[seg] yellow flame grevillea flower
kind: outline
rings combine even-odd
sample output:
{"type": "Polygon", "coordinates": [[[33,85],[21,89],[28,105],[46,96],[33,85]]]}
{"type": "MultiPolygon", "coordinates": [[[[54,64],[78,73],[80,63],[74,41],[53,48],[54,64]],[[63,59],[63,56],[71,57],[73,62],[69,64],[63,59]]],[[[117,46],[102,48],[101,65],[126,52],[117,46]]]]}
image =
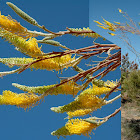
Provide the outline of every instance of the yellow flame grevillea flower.
{"type": "Polygon", "coordinates": [[[0,29],[0,36],[10,43],[15,46],[17,50],[21,51],[21,52],[26,54],[32,57],[37,57],[43,54],[44,53],[40,50],[42,49],[38,47],[38,44],[36,39],[35,38],[31,38],[28,40],[27,40],[22,37],[20,37],[8,31],[1,28],[0,29]]]}
{"type": "MultiPolygon", "coordinates": [[[[69,94],[74,96],[78,94],[77,93],[81,90],[82,87],[76,84],[75,82],[71,81],[69,82],[68,82],[57,87],[47,93],[46,95],[53,95],[64,94],[69,95],[69,94]]],[[[17,84],[18,83],[13,83],[12,85],[20,89],[21,90],[31,93],[35,93],[42,94],[46,92],[48,90],[56,85],[57,84],[52,85],[44,86],[31,87],[17,84]]]]}
{"type": "Polygon", "coordinates": [[[11,32],[12,33],[16,34],[20,36],[26,37],[26,38],[34,36],[32,35],[34,34],[28,33],[26,28],[20,25],[20,23],[13,19],[12,18],[11,16],[7,16],[1,15],[1,11],[0,13],[0,27],[1,27],[6,30],[11,32]]]}
{"type": "MultiPolygon", "coordinates": [[[[44,69],[49,70],[54,70],[58,71],[64,68],[67,68],[73,65],[70,62],[75,60],[75,57],[72,58],[71,55],[66,55],[64,56],[58,57],[47,59],[37,62],[30,66],[30,68],[39,69],[46,70],[44,69]]],[[[4,64],[8,65],[9,67],[18,66],[22,66],[22,65],[30,63],[39,59],[27,58],[0,58],[0,62],[2,62],[4,64]]]]}
{"type": "Polygon", "coordinates": [[[65,126],[57,130],[52,132],[51,135],[57,136],[59,138],[61,136],[66,137],[64,136],[71,135],[75,135],[73,134],[79,135],[84,134],[82,135],[88,136],[89,136],[89,135],[92,131],[92,130],[97,128],[99,125],[99,123],[95,123],[95,124],[87,122],[81,119],[76,118],[78,119],[74,119],[68,120],[68,121],[65,125],[65,126]]]}
{"type": "Polygon", "coordinates": [[[39,102],[40,98],[39,96],[34,94],[28,93],[24,93],[18,94],[8,90],[4,90],[6,91],[3,91],[3,95],[0,95],[0,105],[16,105],[18,107],[24,108],[24,109],[35,106],[39,102]]]}

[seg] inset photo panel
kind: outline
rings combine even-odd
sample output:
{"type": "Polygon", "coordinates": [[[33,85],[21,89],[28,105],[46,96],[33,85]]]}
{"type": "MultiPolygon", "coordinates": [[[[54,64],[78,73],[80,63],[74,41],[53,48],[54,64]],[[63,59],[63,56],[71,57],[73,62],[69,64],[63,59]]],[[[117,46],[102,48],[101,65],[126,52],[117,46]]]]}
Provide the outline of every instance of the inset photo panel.
{"type": "Polygon", "coordinates": [[[123,0],[123,1],[119,0],[114,2],[115,1],[107,0],[106,1],[100,0],[102,1],[94,0],[89,0],[89,26],[90,28],[110,41],[121,47],[121,91],[122,95],[121,106],[121,139],[124,140],[139,140],[140,138],[140,83],[140,46],[139,48],[140,40],[140,22],[139,18],[140,16],[140,12],[139,7],[140,1],[136,0],[132,1],[123,0]]]}

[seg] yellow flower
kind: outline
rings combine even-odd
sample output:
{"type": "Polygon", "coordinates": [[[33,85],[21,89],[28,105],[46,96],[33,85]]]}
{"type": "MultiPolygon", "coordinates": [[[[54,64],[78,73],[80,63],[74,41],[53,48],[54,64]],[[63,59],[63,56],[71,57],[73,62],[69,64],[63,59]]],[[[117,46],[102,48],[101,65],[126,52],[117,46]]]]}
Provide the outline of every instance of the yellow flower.
{"type": "Polygon", "coordinates": [[[78,97],[78,101],[80,102],[82,107],[85,108],[91,108],[95,106],[99,106],[97,105],[100,104],[102,100],[102,99],[97,97],[97,96],[90,94],[83,94],[83,95],[78,97]]]}
{"type": "Polygon", "coordinates": [[[113,24],[103,18],[104,21],[106,25],[107,25],[111,27],[112,27],[113,24]]]}
{"type": "Polygon", "coordinates": [[[100,25],[104,25],[98,21],[95,20],[93,21],[100,25]]]}
{"type": "MultiPolygon", "coordinates": [[[[80,34],[73,33],[72,35],[79,36],[88,37],[97,38],[99,37],[103,38],[103,37],[96,33],[78,33],[80,34]]],[[[92,31],[88,26],[87,28],[83,27],[83,29],[81,28],[70,28],[71,31],[82,31],[80,32],[85,31],[92,31]]]]}
{"type": "Polygon", "coordinates": [[[115,32],[116,31],[115,28],[117,27],[113,26],[115,27],[108,27],[109,30],[115,32]]]}
{"type": "Polygon", "coordinates": [[[118,9],[120,13],[122,13],[124,12],[120,9],[118,9]]]}
{"type": "Polygon", "coordinates": [[[116,36],[116,34],[107,32],[111,35],[114,36],[116,36]]]}
{"type": "MultiPolygon", "coordinates": [[[[78,95],[76,94],[80,91],[78,90],[81,90],[81,86],[77,85],[76,84],[75,82],[71,81],[66,83],[65,83],[55,88],[47,93],[47,95],[53,95],[64,94],[68,95],[69,94],[75,96],[73,95],[78,95]]],[[[17,84],[18,83],[13,83],[12,85],[20,89],[21,90],[26,91],[24,92],[35,93],[42,94],[44,93],[51,88],[52,88],[57,84],[52,85],[44,86],[31,87],[17,84]]]]}
{"type": "Polygon", "coordinates": [[[40,97],[34,94],[27,93],[23,93],[19,94],[12,92],[8,90],[4,90],[6,91],[3,91],[3,95],[0,95],[0,105],[16,105],[18,107],[24,108],[24,109],[35,106],[39,102],[40,98],[40,97]]]}
{"type": "Polygon", "coordinates": [[[94,110],[91,109],[81,109],[77,110],[68,112],[67,111],[68,119],[75,117],[82,116],[89,114],[94,110]]]}
{"type": "Polygon", "coordinates": [[[97,25],[100,27],[104,29],[108,29],[115,32],[115,28],[116,29],[115,25],[108,21],[103,18],[104,22],[104,26],[101,26],[97,25]]]}
{"type": "Polygon", "coordinates": [[[44,53],[40,50],[42,49],[38,47],[38,44],[36,39],[34,38],[30,38],[27,42],[27,40],[12,33],[1,28],[0,29],[0,33],[2,36],[4,38],[10,43],[15,46],[17,50],[21,51],[21,52],[26,54],[32,57],[38,57],[38,55],[42,55],[44,53]]]}
{"type": "Polygon", "coordinates": [[[92,89],[91,87],[85,90],[79,95],[76,97],[74,101],[68,104],[63,106],[53,107],[52,106],[51,110],[58,113],[71,112],[81,109],[92,109],[93,111],[97,109],[102,107],[102,106],[106,104],[106,101],[102,101],[102,98],[100,98],[97,96],[108,93],[110,90],[111,92],[111,88],[105,87],[100,87],[93,85],[92,89]]]}
{"type": "Polygon", "coordinates": [[[1,15],[1,11],[0,13],[0,27],[1,27],[6,30],[11,32],[12,33],[18,34],[20,36],[27,37],[31,37],[34,35],[30,33],[28,33],[26,28],[20,25],[20,23],[13,19],[11,18],[13,17],[1,15]]]}
{"type": "Polygon", "coordinates": [[[99,125],[96,124],[92,124],[88,122],[84,121],[81,119],[72,119],[68,121],[65,126],[66,128],[70,133],[70,134],[74,135],[73,134],[81,135],[82,134],[86,136],[90,136],[89,135],[92,131],[94,129],[99,125]]]}
{"type": "Polygon", "coordinates": [[[118,24],[122,24],[119,22],[115,22],[114,20],[114,23],[118,24]]]}
{"type": "Polygon", "coordinates": [[[100,98],[94,95],[90,94],[86,93],[88,94],[81,95],[83,96],[78,96],[78,97],[74,99],[76,100],[68,104],[63,106],[53,107],[52,106],[51,110],[58,113],[71,112],[81,109],[92,109],[93,111],[97,109],[102,107],[102,106],[106,104],[106,101],[103,101],[102,98],[100,98]]]}
{"type": "Polygon", "coordinates": [[[58,71],[64,69],[62,68],[67,68],[71,66],[73,64],[69,64],[65,66],[65,64],[66,64],[74,60],[76,58],[71,58],[71,55],[64,55],[66,56],[57,57],[44,60],[43,60],[32,65],[31,66],[30,68],[41,69],[51,70],[55,70],[58,71]]]}
{"type": "Polygon", "coordinates": [[[79,97],[85,94],[99,95],[100,97],[100,95],[108,93],[111,89],[107,87],[102,86],[104,87],[99,87],[93,84],[92,87],[89,88],[83,91],[79,96],[79,97]]]}
{"type": "Polygon", "coordinates": [[[107,87],[114,88],[117,84],[117,80],[116,82],[114,81],[110,81],[108,80],[103,84],[107,87]]]}
{"type": "MultiPolygon", "coordinates": [[[[68,63],[76,59],[74,57],[72,58],[71,59],[71,55],[64,55],[66,56],[57,57],[43,60],[33,64],[33,65],[30,66],[31,70],[32,68],[36,69],[49,70],[54,70],[58,71],[62,69],[70,67],[73,64],[66,64],[68,63]]],[[[8,65],[9,67],[16,66],[14,65],[19,66],[30,63],[39,59],[27,58],[0,58],[0,62],[1,62],[8,65]]]]}
{"type": "Polygon", "coordinates": [[[101,26],[97,25],[100,27],[104,29],[109,29],[103,26],[101,26]]]}
{"type": "Polygon", "coordinates": [[[81,119],[72,119],[68,121],[65,125],[65,126],[57,130],[52,132],[51,135],[57,136],[59,138],[61,136],[66,137],[64,136],[71,135],[75,135],[73,134],[79,135],[84,134],[82,135],[88,136],[89,136],[89,135],[92,131],[92,130],[97,128],[99,126],[98,123],[95,123],[95,124],[87,122],[81,119]]]}

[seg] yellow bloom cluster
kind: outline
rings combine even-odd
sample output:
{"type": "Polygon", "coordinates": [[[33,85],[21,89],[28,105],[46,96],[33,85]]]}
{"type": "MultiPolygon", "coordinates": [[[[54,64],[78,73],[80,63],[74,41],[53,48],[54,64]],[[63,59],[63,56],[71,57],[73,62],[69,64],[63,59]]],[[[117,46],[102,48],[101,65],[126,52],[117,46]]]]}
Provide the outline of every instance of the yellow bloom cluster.
{"type": "MultiPolygon", "coordinates": [[[[81,86],[75,84],[77,83],[71,81],[69,82],[68,82],[57,87],[47,93],[47,95],[53,95],[64,94],[69,95],[69,94],[74,96],[75,94],[76,96],[79,91],[80,89],[81,91],[81,86]]],[[[55,83],[54,85],[42,86],[32,87],[21,85],[14,83],[12,85],[20,89],[21,90],[31,93],[35,93],[42,94],[46,92],[48,90],[56,85],[55,83]]]]}
{"type": "Polygon", "coordinates": [[[117,28],[116,27],[114,24],[104,19],[102,20],[104,20],[103,24],[98,21],[93,21],[95,22],[100,25],[98,25],[98,26],[104,29],[107,29],[111,31],[115,32],[117,28]]]}
{"type": "Polygon", "coordinates": [[[0,29],[0,33],[2,37],[3,38],[16,47],[17,50],[21,51],[21,52],[26,54],[32,57],[38,57],[38,55],[42,55],[44,53],[40,50],[42,49],[38,47],[38,44],[36,39],[34,38],[30,38],[27,42],[27,40],[14,34],[13,34],[10,32],[1,28],[0,29]]]}
{"type": "MultiPolygon", "coordinates": [[[[85,37],[89,37],[96,38],[101,37],[101,38],[103,37],[96,33],[84,33],[78,34],[74,33],[71,35],[80,36],[78,35],[85,37]]],[[[82,28],[70,28],[71,31],[92,31],[89,27],[85,28],[84,26],[82,30],[82,28]]]]}
{"type": "Polygon", "coordinates": [[[72,134],[76,134],[79,135],[83,134],[84,135],[89,136],[89,132],[90,134],[92,130],[97,127],[97,124],[92,124],[88,122],[84,121],[81,119],[72,119],[68,121],[65,126],[68,131],[72,134]]]}
{"type": "MultiPolygon", "coordinates": [[[[39,69],[45,70],[43,69],[50,70],[54,70],[58,71],[64,68],[67,68],[71,66],[73,64],[66,64],[69,63],[74,60],[75,60],[75,57],[72,58],[71,55],[64,55],[66,56],[57,57],[49,59],[47,59],[37,62],[30,66],[30,68],[39,69]]],[[[15,66],[19,66],[30,63],[39,59],[27,58],[0,58],[0,62],[1,62],[9,66],[10,67],[15,66]]]]}
{"type": "Polygon", "coordinates": [[[96,96],[94,95],[99,95],[99,96],[103,94],[105,94],[111,91],[111,89],[115,87],[117,82],[111,81],[107,80],[109,81],[104,82],[104,86],[106,87],[99,87],[95,85],[92,86],[94,87],[91,87],[82,92],[75,100],[77,100],[81,102],[81,106],[85,106],[83,107],[87,109],[80,109],[73,111],[71,111],[67,112],[68,116],[68,118],[76,117],[81,116],[83,116],[91,113],[95,110],[101,108],[101,106],[105,104],[105,102],[101,103],[101,98],[99,98],[96,96]]]}
{"type": "Polygon", "coordinates": [[[100,96],[100,95],[108,93],[110,90],[111,92],[111,89],[107,87],[103,86],[104,87],[99,87],[93,84],[92,87],[89,88],[83,91],[79,96],[80,98],[80,96],[88,93],[93,95],[97,95],[100,96]]]}
{"type": "Polygon", "coordinates": [[[11,32],[12,33],[16,34],[20,36],[27,37],[31,37],[34,35],[30,33],[28,33],[26,28],[20,25],[20,23],[13,19],[11,18],[13,17],[1,15],[1,11],[0,13],[0,27],[1,27],[6,30],[11,32]]]}
{"type": "Polygon", "coordinates": [[[0,95],[0,105],[16,105],[18,107],[24,108],[24,109],[35,106],[39,101],[40,99],[40,97],[34,94],[28,93],[23,93],[19,94],[12,92],[8,90],[4,90],[6,91],[3,91],[3,95],[0,95]]]}
{"type": "Polygon", "coordinates": [[[89,135],[92,131],[94,129],[98,127],[98,123],[95,123],[95,124],[87,122],[81,119],[76,118],[78,119],[74,119],[68,120],[68,121],[65,125],[65,126],[57,130],[52,132],[51,134],[57,136],[59,138],[60,136],[75,135],[73,134],[79,135],[84,134],[82,135],[88,136],[89,136],[89,135]]]}
{"type": "MultiPolygon", "coordinates": [[[[92,111],[97,109],[106,104],[106,101],[103,101],[102,98],[100,98],[97,96],[96,95],[93,91],[94,90],[88,89],[84,91],[74,99],[76,100],[68,104],[63,106],[53,107],[52,106],[51,110],[58,113],[71,112],[81,109],[92,109],[92,111]]],[[[102,90],[102,95],[104,91],[105,94],[105,90],[102,90]]],[[[102,87],[98,87],[96,90],[98,90],[98,88],[100,89],[102,87]]],[[[110,90],[112,89],[108,88],[106,88],[110,90]]],[[[101,95],[101,92],[100,93],[101,95]]]]}
{"type": "Polygon", "coordinates": [[[72,81],[68,82],[64,84],[63,84],[54,90],[54,93],[56,89],[56,93],[66,94],[67,95],[68,94],[72,94],[73,96],[77,95],[77,94],[82,88],[82,87],[78,85],[77,86],[75,82],[72,81]]]}
{"type": "Polygon", "coordinates": [[[102,98],[98,98],[97,96],[90,94],[83,94],[83,95],[78,97],[78,101],[80,102],[82,107],[85,108],[91,108],[95,106],[97,107],[99,105],[100,108],[100,104],[102,100],[102,98]]]}
{"type": "Polygon", "coordinates": [[[91,109],[81,109],[77,110],[68,112],[67,111],[68,119],[70,119],[74,117],[83,116],[89,114],[94,110],[91,109]]]}

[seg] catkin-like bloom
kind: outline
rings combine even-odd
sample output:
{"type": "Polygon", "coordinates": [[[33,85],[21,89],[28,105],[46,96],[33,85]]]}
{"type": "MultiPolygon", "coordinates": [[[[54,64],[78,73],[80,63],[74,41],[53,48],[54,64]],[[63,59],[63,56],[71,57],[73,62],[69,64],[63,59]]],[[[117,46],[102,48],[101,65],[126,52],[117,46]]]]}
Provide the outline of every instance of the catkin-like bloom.
{"type": "Polygon", "coordinates": [[[106,80],[108,81],[104,82],[104,85],[107,87],[113,88],[117,85],[117,81],[115,82],[116,81],[112,81],[106,80]]]}
{"type": "MultiPolygon", "coordinates": [[[[57,57],[43,60],[35,63],[30,66],[31,70],[32,68],[36,69],[49,70],[54,70],[58,71],[64,68],[67,68],[71,66],[72,64],[70,62],[75,60],[74,56],[72,59],[71,55],[64,55],[66,56],[57,57]]],[[[8,65],[10,67],[15,66],[19,66],[30,63],[39,59],[27,58],[0,58],[0,62],[2,62],[4,64],[8,65]]]]}
{"type": "Polygon", "coordinates": [[[95,85],[92,86],[94,87],[91,87],[85,90],[79,95],[74,99],[76,100],[68,104],[63,106],[53,107],[52,106],[51,110],[58,113],[71,112],[81,109],[92,109],[92,111],[96,110],[106,104],[106,101],[103,101],[102,98],[97,97],[100,96],[100,95],[108,93],[110,90],[111,92],[111,88],[105,87],[99,87],[95,85]]]}
{"type": "Polygon", "coordinates": [[[82,94],[81,96],[81,94],[75,99],[76,100],[68,104],[63,106],[53,107],[52,106],[51,110],[58,113],[71,112],[81,109],[90,109],[95,110],[106,104],[106,101],[103,101],[101,97],[100,99],[98,96],[88,93],[84,94],[82,94]]]}
{"type": "MultiPolygon", "coordinates": [[[[99,38],[99,37],[103,38],[103,37],[96,33],[82,33],[80,34],[74,33],[71,35],[80,36],[86,37],[99,38]]],[[[92,30],[88,28],[90,27],[85,28],[84,26],[82,30],[82,28],[70,28],[71,31],[92,31],[92,30]]]]}
{"type": "MultiPolygon", "coordinates": [[[[75,94],[76,96],[79,91],[80,89],[81,91],[81,86],[75,84],[77,83],[71,81],[69,82],[68,82],[57,87],[47,93],[46,95],[53,95],[64,94],[69,95],[69,94],[74,96],[75,94]]],[[[51,88],[52,88],[57,84],[52,85],[44,86],[31,87],[17,84],[18,83],[13,83],[12,85],[20,89],[21,90],[31,93],[35,93],[42,94],[44,93],[51,88]]]]}
{"type": "Polygon", "coordinates": [[[4,90],[6,91],[3,91],[3,95],[0,95],[0,105],[17,105],[15,106],[20,107],[26,109],[34,106],[37,105],[40,99],[41,98],[37,95],[29,93],[24,93],[18,94],[8,90],[4,90]]]}
{"type": "Polygon", "coordinates": [[[74,117],[83,116],[91,113],[92,112],[94,111],[91,109],[80,109],[78,110],[67,112],[68,117],[66,118],[70,119],[74,117]]]}
{"type": "Polygon", "coordinates": [[[76,118],[78,119],[74,119],[68,120],[68,121],[65,125],[65,126],[57,130],[52,132],[51,135],[57,136],[59,138],[60,136],[64,136],[62,137],[69,135],[75,135],[73,134],[79,135],[84,134],[82,135],[88,136],[89,136],[89,135],[92,131],[92,130],[97,128],[99,125],[100,124],[96,123],[95,124],[87,122],[81,119],[76,118]]]}
{"type": "Polygon", "coordinates": [[[20,23],[13,19],[12,18],[11,16],[7,16],[1,15],[1,11],[0,14],[0,27],[1,27],[6,30],[10,32],[18,35],[24,37],[28,38],[34,36],[33,34],[27,32],[27,29],[21,25],[20,24],[20,23]]]}
{"type": "Polygon", "coordinates": [[[29,40],[27,40],[22,37],[16,35],[8,31],[1,28],[0,29],[0,36],[10,43],[15,46],[17,50],[21,51],[23,53],[32,57],[37,57],[43,54],[43,51],[42,53],[41,48],[38,47],[38,44],[36,39],[34,38],[29,38],[29,40]]]}
{"type": "Polygon", "coordinates": [[[83,91],[79,96],[81,96],[81,95],[89,93],[89,94],[96,95],[101,96],[99,95],[105,94],[111,91],[111,89],[107,87],[101,86],[103,87],[99,87],[93,84],[92,87],[89,88],[83,91]]]}

